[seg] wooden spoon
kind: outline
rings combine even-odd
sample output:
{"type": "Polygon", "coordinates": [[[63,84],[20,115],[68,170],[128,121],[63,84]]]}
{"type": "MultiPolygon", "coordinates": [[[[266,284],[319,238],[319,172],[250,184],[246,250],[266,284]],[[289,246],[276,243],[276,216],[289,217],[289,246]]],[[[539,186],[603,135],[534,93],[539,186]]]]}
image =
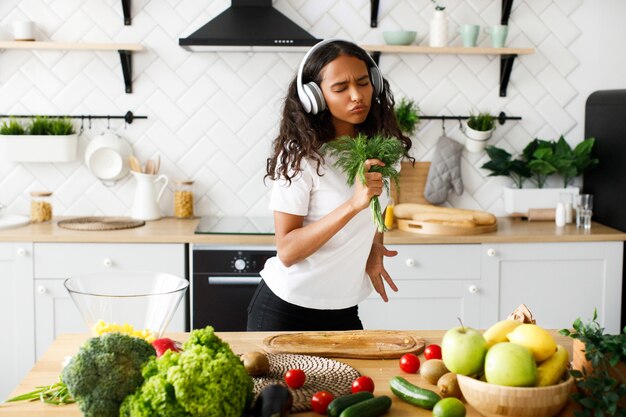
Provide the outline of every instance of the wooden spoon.
{"type": "Polygon", "coordinates": [[[153,160],[151,159],[146,160],[145,171],[143,171],[147,174],[152,175],[155,173],[155,169],[153,160]]]}
{"type": "Polygon", "coordinates": [[[131,170],[136,172],[141,173],[142,171],[141,165],[137,158],[136,157],[131,155],[130,157],[129,155],[129,162],[131,170]]]}

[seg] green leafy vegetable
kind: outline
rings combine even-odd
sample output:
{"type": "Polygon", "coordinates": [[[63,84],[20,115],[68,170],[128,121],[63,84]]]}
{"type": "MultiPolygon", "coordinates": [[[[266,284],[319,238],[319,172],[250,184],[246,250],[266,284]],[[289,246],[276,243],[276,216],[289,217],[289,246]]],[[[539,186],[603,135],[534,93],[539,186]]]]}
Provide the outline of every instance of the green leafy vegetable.
{"type": "Polygon", "coordinates": [[[212,327],[208,326],[204,329],[191,331],[190,339],[184,344],[181,352],[168,351],[158,358],[152,358],[143,368],[144,383],[136,392],[125,399],[120,409],[120,417],[147,417],[151,416],[186,417],[241,417],[253,398],[253,381],[247,373],[240,359],[233,353],[228,344],[215,335],[212,327]]]}
{"type": "Polygon", "coordinates": [[[57,405],[70,404],[75,402],[68,390],[67,386],[59,379],[59,381],[53,384],[46,386],[37,386],[35,390],[18,396],[7,399],[5,402],[32,401],[39,400],[45,403],[50,404],[57,405]]]}
{"type": "MultiPolygon", "coordinates": [[[[389,180],[392,179],[397,186],[399,182],[399,173],[393,166],[401,159],[405,152],[402,142],[393,137],[385,137],[381,135],[377,135],[368,138],[365,134],[360,134],[353,138],[345,136],[324,144],[324,149],[337,158],[335,166],[347,174],[347,182],[351,187],[357,177],[362,184],[366,183],[364,167],[364,162],[368,159],[376,158],[382,161],[386,166],[372,166],[369,172],[380,172],[383,176],[385,189],[389,192],[389,180]]],[[[383,232],[387,230],[385,226],[378,196],[374,196],[369,202],[373,220],[379,232],[383,232]]]]}
{"type": "Polygon", "coordinates": [[[101,336],[88,339],[62,371],[61,380],[66,384],[69,391],[78,404],[79,408],[85,417],[118,417],[120,405],[127,395],[131,394],[143,383],[142,366],[151,358],[155,358],[155,350],[149,343],[142,339],[118,333],[108,333],[101,336]]]}

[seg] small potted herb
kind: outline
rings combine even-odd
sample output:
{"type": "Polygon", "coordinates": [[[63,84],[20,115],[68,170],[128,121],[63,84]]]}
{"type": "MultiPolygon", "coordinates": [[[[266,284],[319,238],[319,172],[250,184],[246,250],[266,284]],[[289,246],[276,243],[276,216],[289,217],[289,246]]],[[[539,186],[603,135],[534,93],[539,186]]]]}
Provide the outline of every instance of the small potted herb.
{"type": "Polygon", "coordinates": [[[4,148],[4,152],[9,160],[16,162],[64,162],[73,161],[76,157],[78,138],[71,121],[66,118],[51,118],[43,116],[35,116],[27,123],[21,123],[12,117],[0,125],[0,143],[4,148]]]}
{"type": "Polygon", "coordinates": [[[402,98],[401,101],[394,106],[394,111],[398,125],[403,133],[410,136],[415,132],[416,128],[420,122],[419,110],[420,110],[413,100],[402,98]]]}
{"type": "Polygon", "coordinates": [[[495,128],[494,117],[488,113],[480,113],[477,115],[472,114],[465,122],[462,130],[467,138],[466,143],[466,148],[471,152],[480,152],[485,148],[486,142],[492,135],[493,131],[495,128]]]}
{"type": "Polygon", "coordinates": [[[561,334],[573,338],[573,370],[569,371],[576,380],[577,392],[572,394],[572,399],[582,406],[582,411],[574,413],[579,417],[591,417],[626,416],[626,327],[620,335],[605,334],[603,329],[597,321],[597,311],[594,310],[593,319],[584,324],[579,317],[573,324],[573,331],[568,329],[559,330],[561,334]]]}

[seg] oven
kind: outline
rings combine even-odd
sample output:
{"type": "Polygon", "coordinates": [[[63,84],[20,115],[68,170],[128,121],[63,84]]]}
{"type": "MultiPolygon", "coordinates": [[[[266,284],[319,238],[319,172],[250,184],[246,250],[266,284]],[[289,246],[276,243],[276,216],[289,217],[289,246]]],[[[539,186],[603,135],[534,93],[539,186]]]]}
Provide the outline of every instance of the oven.
{"type": "Polygon", "coordinates": [[[196,329],[212,325],[216,331],[246,331],[247,317],[247,308],[261,278],[259,273],[263,268],[266,260],[276,255],[276,251],[273,246],[211,245],[194,244],[192,249],[191,264],[192,275],[191,290],[191,328],[196,329]]]}

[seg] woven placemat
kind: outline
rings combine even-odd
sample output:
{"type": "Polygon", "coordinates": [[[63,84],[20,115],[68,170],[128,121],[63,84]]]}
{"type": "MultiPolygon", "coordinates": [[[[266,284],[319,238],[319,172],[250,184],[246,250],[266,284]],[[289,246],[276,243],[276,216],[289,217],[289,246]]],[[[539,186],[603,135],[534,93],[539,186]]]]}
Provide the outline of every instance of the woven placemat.
{"type": "Polygon", "coordinates": [[[77,218],[61,220],[57,223],[59,227],[72,230],[93,231],[102,231],[126,229],[138,227],[145,225],[145,221],[141,220],[136,220],[125,217],[80,217],[82,218],[77,218]]]}
{"type": "Polygon", "coordinates": [[[314,356],[291,354],[275,354],[267,353],[270,366],[269,372],[263,377],[253,377],[255,399],[265,386],[278,383],[285,386],[284,375],[289,369],[301,369],[305,372],[306,378],[305,383],[302,387],[295,389],[288,387],[293,396],[292,413],[303,412],[311,410],[311,397],[317,392],[323,390],[328,391],[336,397],[338,396],[350,394],[352,382],[361,375],[358,371],[350,366],[332,359],[314,356]]]}

